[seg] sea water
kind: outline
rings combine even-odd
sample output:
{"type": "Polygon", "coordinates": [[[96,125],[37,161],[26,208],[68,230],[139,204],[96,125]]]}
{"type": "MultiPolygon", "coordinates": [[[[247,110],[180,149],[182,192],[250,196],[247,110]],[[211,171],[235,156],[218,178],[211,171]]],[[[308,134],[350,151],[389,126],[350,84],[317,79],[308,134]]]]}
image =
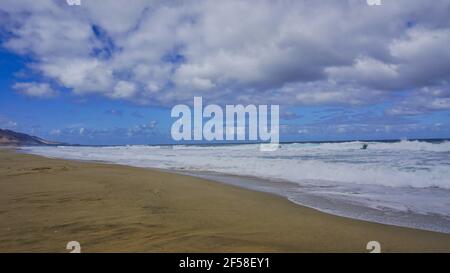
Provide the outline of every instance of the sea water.
{"type": "Polygon", "coordinates": [[[280,149],[270,152],[261,152],[258,144],[232,145],[187,145],[147,146],[143,145],[98,147],[86,146],[24,147],[25,152],[51,157],[70,159],[102,161],[134,166],[159,168],[174,171],[180,171],[251,189],[275,193],[284,196],[294,202],[337,215],[383,223],[425,229],[450,233],[450,141],[431,142],[425,141],[370,142],[367,149],[361,149],[363,142],[354,141],[335,143],[296,143],[282,144],[280,149]]]}

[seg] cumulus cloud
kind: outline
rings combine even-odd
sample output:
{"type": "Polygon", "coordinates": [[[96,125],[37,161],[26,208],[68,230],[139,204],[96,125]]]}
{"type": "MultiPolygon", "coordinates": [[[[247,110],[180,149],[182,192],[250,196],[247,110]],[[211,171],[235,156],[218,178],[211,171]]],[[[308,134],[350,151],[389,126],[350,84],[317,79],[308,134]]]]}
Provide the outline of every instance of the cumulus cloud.
{"type": "Polygon", "coordinates": [[[288,124],[280,125],[281,132],[287,134],[292,134],[303,137],[319,136],[317,137],[332,136],[338,138],[343,135],[345,140],[350,136],[354,138],[362,137],[371,139],[384,138],[404,136],[413,136],[418,133],[423,132],[448,132],[450,129],[450,122],[432,123],[419,123],[414,119],[407,115],[403,117],[374,112],[368,110],[362,111],[355,109],[336,109],[327,109],[322,113],[317,113],[319,118],[313,122],[309,122],[304,124],[288,124]]]}
{"type": "Polygon", "coordinates": [[[18,128],[18,124],[17,122],[10,119],[4,116],[0,115],[0,128],[3,129],[16,129],[17,126],[18,128]]]}
{"type": "Polygon", "coordinates": [[[61,130],[59,129],[55,129],[51,130],[49,134],[53,136],[59,136],[61,134],[61,130]]]}
{"type": "Polygon", "coordinates": [[[41,75],[78,95],[97,94],[111,99],[132,101],[137,103],[169,106],[179,102],[190,102],[195,94],[216,102],[248,103],[267,102],[292,105],[323,105],[346,104],[357,105],[381,102],[388,99],[396,92],[408,92],[412,96],[417,94],[429,105],[428,110],[448,109],[448,100],[420,91],[426,88],[447,88],[450,78],[450,54],[447,48],[450,41],[450,2],[445,0],[424,1],[420,0],[385,0],[380,8],[368,6],[365,0],[329,1],[264,1],[198,1],[194,3],[179,1],[153,1],[135,0],[125,5],[115,0],[97,1],[84,0],[81,6],[69,6],[59,1],[4,0],[0,8],[2,29],[11,34],[4,37],[2,46],[16,53],[32,56],[29,67],[41,75]]]}
{"type": "Polygon", "coordinates": [[[426,87],[415,91],[410,96],[405,99],[400,103],[396,105],[392,108],[387,110],[387,114],[394,115],[417,115],[429,112],[446,110],[450,110],[450,88],[432,88],[426,87]]]}
{"type": "Polygon", "coordinates": [[[134,83],[125,81],[119,81],[115,86],[112,93],[111,92],[110,97],[118,99],[124,99],[133,97],[136,91],[136,87],[134,83]]]}
{"type": "Polygon", "coordinates": [[[158,122],[154,120],[152,120],[147,123],[135,125],[128,128],[119,127],[109,128],[94,128],[86,126],[82,124],[75,124],[61,128],[53,129],[48,132],[50,136],[67,138],[76,137],[91,138],[112,137],[119,138],[140,137],[144,137],[153,136],[161,133],[157,130],[158,122]]]}
{"type": "Polygon", "coordinates": [[[51,87],[48,83],[26,82],[20,82],[14,84],[13,87],[18,93],[31,97],[44,98],[48,98],[55,97],[58,93],[51,88],[51,87]]]}

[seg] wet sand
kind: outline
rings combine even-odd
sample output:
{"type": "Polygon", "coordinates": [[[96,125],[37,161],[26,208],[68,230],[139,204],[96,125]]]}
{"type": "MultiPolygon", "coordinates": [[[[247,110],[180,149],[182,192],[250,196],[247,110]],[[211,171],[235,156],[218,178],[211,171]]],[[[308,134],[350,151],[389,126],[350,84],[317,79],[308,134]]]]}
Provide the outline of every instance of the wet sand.
{"type": "Polygon", "coordinates": [[[0,252],[68,252],[65,248],[68,241],[79,241],[83,252],[366,252],[367,241],[380,241],[382,252],[450,252],[450,235],[372,223],[330,215],[294,204],[281,197],[270,194],[252,191],[199,178],[147,169],[99,163],[90,163],[46,158],[32,155],[18,154],[12,150],[0,149],[0,252]]]}

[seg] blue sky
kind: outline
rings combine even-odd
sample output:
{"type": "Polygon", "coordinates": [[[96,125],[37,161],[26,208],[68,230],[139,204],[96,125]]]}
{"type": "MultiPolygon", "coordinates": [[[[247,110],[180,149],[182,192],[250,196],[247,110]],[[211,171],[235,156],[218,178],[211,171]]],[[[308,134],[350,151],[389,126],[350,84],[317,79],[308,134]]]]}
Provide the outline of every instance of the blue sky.
{"type": "Polygon", "coordinates": [[[118,1],[82,1],[82,6],[69,6],[60,1],[15,1],[3,0],[0,10],[0,127],[28,133],[49,139],[82,144],[144,144],[171,143],[170,128],[174,119],[170,118],[170,108],[179,103],[191,104],[194,96],[203,96],[205,103],[226,104],[280,104],[281,141],[416,138],[450,138],[450,56],[447,46],[450,41],[449,1],[384,1],[383,7],[369,7],[362,1],[261,1],[228,1],[214,5],[207,1],[199,1],[194,5],[162,2],[136,1],[124,8],[118,1]]]}

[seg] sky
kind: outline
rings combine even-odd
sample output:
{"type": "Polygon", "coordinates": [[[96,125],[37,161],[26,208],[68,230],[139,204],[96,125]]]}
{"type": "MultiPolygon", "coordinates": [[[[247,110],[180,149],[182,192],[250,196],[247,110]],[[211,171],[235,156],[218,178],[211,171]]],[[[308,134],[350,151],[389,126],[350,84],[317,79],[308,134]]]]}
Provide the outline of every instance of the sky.
{"type": "Polygon", "coordinates": [[[170,116],[171,108],[179,103],[192,105],[194,96],[201,96],[206,104],[280,104],[280,141],[314,141],[368,139],[450,138],[450,19],[450,0],[382,0],[382,6],[369,6],[365,0],[205,1],[171,1],[117,0],[81,0],[81,5],[69,5],[63,0],[0,0],[0,128],[16,130],[48,139],[80,144],[148,144],[171,143],[170,128],[175,119],[170,116]]]}

